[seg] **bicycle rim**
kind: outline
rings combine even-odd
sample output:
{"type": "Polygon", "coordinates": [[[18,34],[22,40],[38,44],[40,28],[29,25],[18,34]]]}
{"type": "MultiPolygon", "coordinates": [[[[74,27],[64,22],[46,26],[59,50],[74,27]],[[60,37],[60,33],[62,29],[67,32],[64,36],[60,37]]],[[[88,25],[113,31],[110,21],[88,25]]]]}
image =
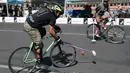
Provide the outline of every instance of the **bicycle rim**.
{"type": "Polygon", "coordinates": [[[65,45],[60,45],[61,49],[61,52],[60,50],[58,46],[59,45],[55,45],[52,49],[50,53],[51,60],[54,66],[59,67],[66,67],[71,65],[75,60],[76,56],[76,52],[75,48],[64,44],[65,45]]]}
{"type": "Polygon", "coordinates": [[[119,26],[113,26],[109,28],[106,34],[107,40],[111,42],[112,43],[120,43],[124,41],[125,37],[125,32],[123,28],[119,26]]]}
{"type": "Polygon", "coordinates": [[[19,73],[26,73],[24,72],[28,70],[35,64],[36,58],[35,60],[35,55],[34,54],[31,50],[27,59],[26,58],[27,56],[27,52],[29,51],[29,47],[22,47],[17,49],[10,55],[8,63],[9,69],[10,69],[12,73],[17,73],[20,69],[20,72],[19,73]],[[24,60],[26,59],[26,61],[24,60]],[[23,72],[22,71],[23,69],[23,72]]]}

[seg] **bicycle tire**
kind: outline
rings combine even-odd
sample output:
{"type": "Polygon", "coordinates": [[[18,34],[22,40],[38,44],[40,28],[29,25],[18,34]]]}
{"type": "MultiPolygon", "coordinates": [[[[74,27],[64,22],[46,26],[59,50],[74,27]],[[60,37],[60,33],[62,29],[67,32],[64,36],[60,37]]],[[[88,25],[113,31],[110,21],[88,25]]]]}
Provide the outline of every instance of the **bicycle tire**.
{"type": "MultiPolygon", "coordinates": [[[[24,55],[24,52],[25,54],[28,50],[29,52],[29,47],[21,47],[17,49],[12,52],[9,58],[8,62],[8,66],[11,72],[14,73],[18,73],[16,72],[21,73],[23,72],[21,72],[17,72],[21,70],[22,71],[22,68],[24,71],[25,68],[29,68],[28,69],[34,65],[35,63],[34,61],[34,64],[29,66],[29,65],[28,64],[30,63],[26,64],[23,62],[22,61],[21,56],[19,55],[24,55]],[[21,63],[21,66],[11,64],[14,62],[14,64],[19,64],[17,61],[21,61],[20,65],[21,63]],[[27,64],[28,66],[26,66],[27,64]],[[19,60],[17,60],[17,59],[18,59],[19,60]],[[22,66],[22,64],[23,64],[23,65],[22,66]],[[25,65],[24,66],[24,64],[25,64],[25,65]],[[25,66],[27,67],[24,67],[25,66]]],[[[31,50],[30,54],[33,55],[34,55],[35,58],[35,55],[33,51],[31,50]]]]}
{"type": "MultiPolygon", "coordinates": [[[[94,28],[97,27],[97,24],[89,24],[91,25],[88,25],[86,32],[87,34],[87,38],[92,39],[93,37],[93,25],[94,25],[94,28]]],[[[94,37],[95,35],[95,30],[94,32],[94,37]]]]}
{"type": "Polygon", "coordinates": [[[73,64],[72,63],[75,61],[75,58],[76,58],[76,51],[75,48],[66,44],[57,44],[53,46],[50,52],[50,59],[51,59],[53,66],[60,67],[60,68],[67,67],[73,64]],[[57,53],[56,55],[53,55],[54,52],[56,51],[57,52],[56,49],[58,47],[58,49],[60,52],[57,53]],[[64,63],[62,65],[58,64],[55,62],[57,59],[59,62],[64,63]],[[68,56],[70,56],[71,55],[72,56],[72,59],[71,60],[70,59],[68,59],[68,56]],[[69,53],[70,52],[70,50],[73,50],[73,52],[69,53]],[[61,51],[60,48],[58,47],[58,45],[61,47],[61,51]],[[69,52],[64,52],[66,51],[69,50],[69,52]],[[68,48],[64,48],[64,47],[68,47],[68,48]],[[62,53],[62,55],[60,53],[62,53]],[[68,60],[70,60],[69,62],[68,60]],[[62,62],[65,61],[65,62],[62,62]],[[63,46],[65,46],[63,47],[63,46]],[[61,47],[62,46],[62,47],[61,47]],[[67,61],[67,62],[66,61],[67,61]],[[65,63],[65,64],[64,64],[65,63]]]}
{"type": "Polygon", "coordinates": [[[124,42],[125,38],[125,34],[126,36],[124,29],[122,27],[118,26],[111,26],[111,27],[107,29],[106,33],[106,37],[107,41],[112,42],[110,43],[116,44],[124,42]],[[113,40],[115,39],[112,39],[117,37],[115,36],[116,35],[118,34],[114,34],[114,35],[113,37],[108,37],[110,36],[109,33],[111,29],[115,28],[113,29],[115,29],[113,32],[115,33],[116,27],[117,28],[120,30],[122,31],[120,32],[124,32],[123,33],[122,37],[118,40],[113,40]]]}

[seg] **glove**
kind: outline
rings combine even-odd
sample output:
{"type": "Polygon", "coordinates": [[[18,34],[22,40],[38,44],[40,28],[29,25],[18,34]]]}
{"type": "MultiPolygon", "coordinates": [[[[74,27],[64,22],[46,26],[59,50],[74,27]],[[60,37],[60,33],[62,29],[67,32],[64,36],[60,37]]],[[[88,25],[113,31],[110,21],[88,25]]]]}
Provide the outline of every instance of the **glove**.
{"type": "Polygon", "coordinates": [[[61,31],[61,28],[59,26],[55,25],[54,28],[55,32],[57,33],[61,31]]]}

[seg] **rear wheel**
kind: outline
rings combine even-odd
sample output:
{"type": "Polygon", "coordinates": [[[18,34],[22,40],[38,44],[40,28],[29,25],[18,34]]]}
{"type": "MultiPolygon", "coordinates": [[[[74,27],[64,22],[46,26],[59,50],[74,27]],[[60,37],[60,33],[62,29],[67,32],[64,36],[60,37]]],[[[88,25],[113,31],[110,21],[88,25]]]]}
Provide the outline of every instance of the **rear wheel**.
{"type": "Polygon", "coordinates": [[[29,49],[31,48],[27,47],[23,47],[16,49],[10,56],[8,62],[8,66],[12,73],[18,73],[16,72],[21,73],[26,73],[26,71],[27,71],[34,66],[36,61],[34,52],[31,50],[30,52],[29,49]],[[18,72],[19,71],[21,72],[18,72]]]}
{"type": "Polygon", "coordinates": [[[65,44],[56,44],[52,49],[50,53],[51,60],[54,66],[59,67],[66,67],[71,65],[75,60],[76,56],[76,52],[75,48],[65,44]]]}

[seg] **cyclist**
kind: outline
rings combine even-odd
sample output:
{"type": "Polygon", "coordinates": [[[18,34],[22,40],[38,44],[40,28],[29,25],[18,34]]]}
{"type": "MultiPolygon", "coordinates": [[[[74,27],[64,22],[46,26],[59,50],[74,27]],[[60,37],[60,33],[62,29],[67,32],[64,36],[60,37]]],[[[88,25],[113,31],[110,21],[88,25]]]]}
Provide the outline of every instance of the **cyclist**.
{"type": "Polygon", "coordinates": [[[96,36],[99,37],[100,37],[101,33],[101,26],[100,24],[104,19],[105,21],[102,26],[105,30],[105,25],[107,22],[107,18],[110,16],[109,11],[110,13],[109,6],[109,0],[104,0],[103,3],[99,4],[96,8],[96,15],[95,13],[98,29],[99,27],[99,31],[96,31],[96,36]]]}
{"type": "Polygon", "coordinates": [[[59,36],[58,38],[55,31],[56,30],[61,28],[55,25],[56,21],[56,19],[60,17],[60,14],[61,16],[64,12],[64,8],[60,5],[56,3],[56,4],[51,7],[53,8],[41,8],[35,13],[28,16],[24,24],[25,31],[28,33],[31,39],[35,44],[36,48],[35,46],[34,52],[35,50],[35,55],[37,59],[37,66],[40,67],[45,67],[41,64],[42,62],[42,50],[43,46],[44,46],[42,41],[42,37],[45,36],[46,32],[45,28],[44,26],[48,25],[49,27],[49,32],[56,40],[60,40],[59,36]]]}

